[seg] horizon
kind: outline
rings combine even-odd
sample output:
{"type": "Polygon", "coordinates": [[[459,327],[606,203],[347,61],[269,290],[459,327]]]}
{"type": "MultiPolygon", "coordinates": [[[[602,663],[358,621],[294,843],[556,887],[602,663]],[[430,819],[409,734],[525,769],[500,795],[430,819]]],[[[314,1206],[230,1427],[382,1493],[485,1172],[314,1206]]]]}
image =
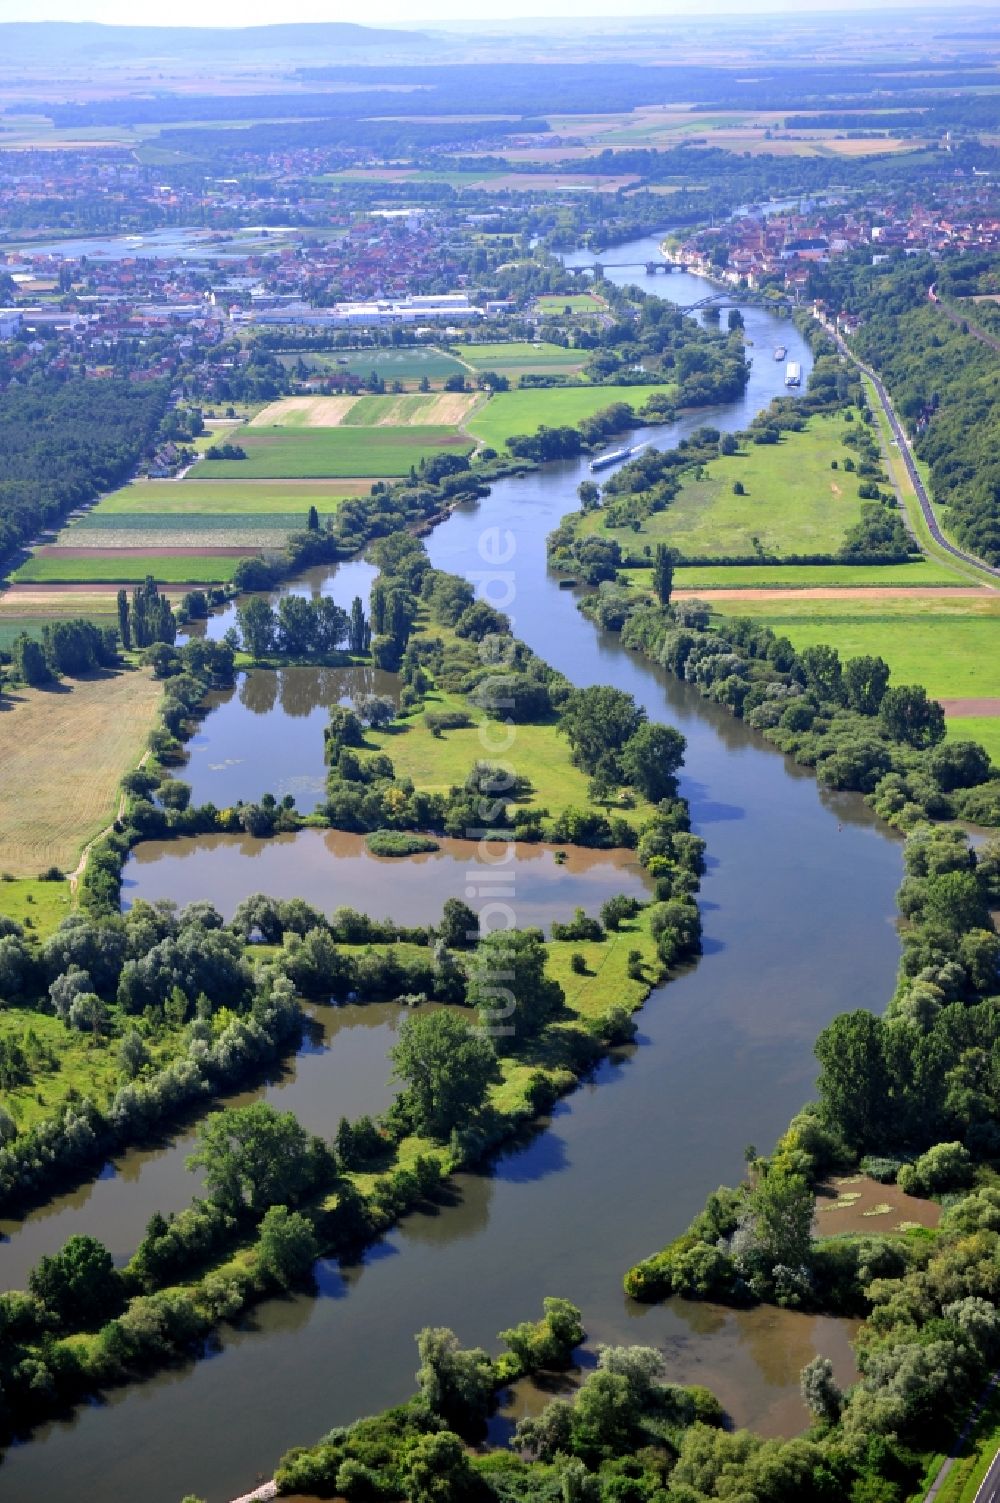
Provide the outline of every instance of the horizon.
{"type": "Polygon", "coordinates": [[[425,0],[421,16],[413,16],[404,0],[373,0],[362,17],[329,17],[327,0],[299,0],[294,17],[275,22],[272,7],[256,0],[218,0],[211,19],[206,19],[204,7],[191,0],[176,0],[171,22],[135,22],[128,0],[64,0],[49,14],[38,16],[36,0],[0,0],[0,24],[89,24],[138,30],[225,29],[236,31],[269,26],[333,24],[356,25],[372,29],[415,30],[447,24],[479,29],[504,23],[530,23],[535,29],[572,19],[621,25],[631,22],[749,21],[785,15],[799,19],[835,19],[846,13],[878,19],[886,10],[938,12],[944,14],[996,13],[991,0],[965,0],[957,9],[941,0],[843,0],[836,6],[829,0],[669,0],[669,10],[664,11],[663,0],[631,0],[627,15],[617,17],[607,9],[607,0],[546,0],[546,15],[539,16],[530,0],[495,5],[492,0],[475,16],[468,14],[469,0],[425,0]]]}

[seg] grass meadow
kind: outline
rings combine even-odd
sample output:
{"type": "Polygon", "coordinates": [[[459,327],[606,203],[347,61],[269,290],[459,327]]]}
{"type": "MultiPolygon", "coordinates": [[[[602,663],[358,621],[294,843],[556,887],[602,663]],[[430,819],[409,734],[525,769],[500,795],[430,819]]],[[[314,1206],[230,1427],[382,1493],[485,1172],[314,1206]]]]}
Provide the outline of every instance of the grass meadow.
{"type": "Polygon", "coordinates": [[[469,344],[455,346],[456,352],[460,359],[478,371],[492,371],[509,376],[515,376],[525,373],[549,375],[565,375],[578,373],[587,359],[587,351],[571,349],[547,342],[512,341],[507,343],[469,344]]]}
{"type": "Polygon", "coordinates": [[[571,426],[618,402],[628,402],[637,412],[652,394],[665,391],[663,386],[603,386],[564,388],[529,389],[497,394],[482,408],[476,411],[466,424],[467,430],[485,443],[500,451],[510,436],[535,433],[542,424],[549,427],[571,426]]]}
{"type": "Polygon", "coordinates": [[[862,599],[834,600],[719,600],[716,607],[727,615],[753,616],[789,637],[797,648],[824,643],[836,647],[843,658],[866,654],[880,655],[891,666],[894,683],[922,683],[932,696],[943,699],[1000,696],[1000,653],[996,652],[1000,621],[1000,591],[981,599],[862,599]]]}
{"type": "Polygon", "coordinates": [[[643,519],[638,535],[628,527],[605,530],[601,511],[590,513],[581,525],[588,533],[617,538],[628,557],[640,558],[645,543],[666,541],[688,556],[737,555],[753,557],[757,550],[754,539],[768,552],[798,554],[837,552],[847,529],[861,518],[857,476],[841,468],[848,453],[842,439],[851,427],[839,415],[813,417],[804,432],[784,434],[777,445],[746,445],[737,455],[717,459],[704,467],[702,480],[686,476],[676,499],[663,510],[643,519]],[[733,484],[741,482],[746,494],[734,495],[733,484]],[[838,459],[838,470],[831,469],[832,460],[838,459]]]}

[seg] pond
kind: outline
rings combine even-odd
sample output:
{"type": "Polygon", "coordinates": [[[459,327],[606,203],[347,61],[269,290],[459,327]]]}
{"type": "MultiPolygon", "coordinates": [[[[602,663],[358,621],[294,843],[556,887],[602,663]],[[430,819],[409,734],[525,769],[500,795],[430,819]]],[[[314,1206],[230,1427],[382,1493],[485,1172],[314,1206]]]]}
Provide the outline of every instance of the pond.
{"type": "Polygon", "coordinates": [[[289,793],[302,813],[312,812],[325,796],[324,732],[332,705],[349,704],[362,693],[388,696],[398,703],[399,677],[364,665],[341,668],[297,666],[277,669],[255,668],[240,674],[235,686],[210,692],[204,703],[204,715],[193,738],[185,744],[187,762],[177,775],[192,786],[192,804],[214,803],[217,809],[257,800],[270,791],[279,801],[289,793]]]}
{"type": "Polygon", "coordinates": [[[123,898],[126,907],[138,899],[169,898],[181,904],[209,898],[228,920],[240,901],[259,891],[278,898],[303,897],[327,914],[342,906],[409,925],[437,923],[447,898],[462,898],[479,911],[492,898],[494,865],[507,875],[520,927],[539,926],[547,931],[552,920],[569,918],[577,905],[595,916],[604,899],[621,892],[648,901],[653,886],[629,850],[597,851],[519,843],[482,845],[474,841],[438,837],[439,850],[401,858],[372,856],[361,834],[311,828],[266,839],[225,833],[141,843],[132,853],[124,869],[123,898]]]}

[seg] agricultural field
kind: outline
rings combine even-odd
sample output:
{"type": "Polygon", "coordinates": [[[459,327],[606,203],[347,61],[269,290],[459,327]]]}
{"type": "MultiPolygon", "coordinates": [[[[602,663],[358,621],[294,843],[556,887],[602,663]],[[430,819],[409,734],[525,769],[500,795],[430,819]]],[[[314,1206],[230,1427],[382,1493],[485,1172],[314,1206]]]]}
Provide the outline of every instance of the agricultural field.
{"type": "Polygon", "coordinates": [[[283,515],[298,513],[305,517],[311,504],[322,514],[333,514],[344,497],[368,494],[372,480],[363,478],[333,481],[289,479],[239,481],[206,479],[206,465],[202,465],[182,482],[136,480],[108,494],[84,520],[87,526],[105,525],[105,519],[129,517],[185,517],[191,514],[217,515],[229,517],[283,515]]]}
{"type": "Polygon", "coordinates": [[[288,533],[307,527],[308,513],[303,511],[259,514],[150,513],[146,515],[102,516],[99,511],[63,531],[58,537],[57,546],[75,549],[121,549],[176,550],[196,548],[208,552],[233,548],[246,552],[283,547],[288,533]]]}
{"type": "Polygon", "coordinates": [[[267,406],[252,419],[249,429],[264,428],[322,429],[344,427],[438,427],[448,425],[459,426],[482,398],[478,393],[457,393],[343,396],[294,396],[281,398],[267,406]]]}
{"type": "Polygon", "coordinates": [[[944,564],[922,558],[905,564],[885,565],[846,564],[823,566],[799,565],[681,566],[674,573],[674,590],[679,593],[705,591],[747,589],[776,591],[821,588],[889,588],[964,587],[968,581],[944,564]]]}
{"type": "Polygon", "coordinates": [[[474,444],[452,426],[415,426],[403,428],[345,427],[301,430],[270,427],[241,430],[240,443],[248,455],[245,460],[209,461],[213,478],[228,480],[359,477],[390,478],[404,476],[424,459],[442,452],[467,454],[474,444]]]}
{"type": "Polygon", "coordinates": [[[850,426],[840,414],[814,416],[804,431],[783,434],[777,445],[746,445],[737,455],[718,459],[705,466],[702,479],[686,477],[676,498],[662,511],[643,519],[638,535],[627,527],[605,529],[601,510],[587,514],[581,525],[584,532],[619,539],[625,555],[642,558],[644,545],[664,540],[689,557],[756,555],[759,547],[767,552],[809,554],[837,552],[847,531],[861,516],[857,475],[830,466],[835,458],[841,465],[850,452],[841,443],[850,426]],[[744,495],[733,494],[734,483],[742,483],[744,495]]]}
{"type": "Polygon", "coordinates": [[[460,362],[444,351],[432,346],[394,349],[368,349],[321,352],[284,353],[277,357],[287,369],[297,369],[300,358],[309,370],[321,373],[346,373],[366,380],[374,373],[387,383],[398,381],[408,388],[415,388],[425,377],[432,386],[442,384],[448,377],[462,374],[463,367],[460,362]]]}
{"type": "MultiPolygon", "coordinates": [[[[996,700],[1000,710],[1000,655],[995,651],[1000,624],[1000,591],[984,589],[974,597],[942,591],[935,597],[878,599],[878,591],[857,592],[857,597],[837,600],[747,599],[718,598],[713,605],[724,615],[752,616],[788,636],[797,648],[824,643],[836,647],[843,658],[867,654],[880,655],[890,665],[895,683],[921,683],[932,697],[945,701],[947,714],[949,700],[996,700]]],[[[948,716],[951,735],[975,735],[1000,762],[1000,716],[959,714],[948,716]]]]}
{"type": "Polygon", "coordinates": [[[133,552],[122,550],[73,549],[34,555],[11,576],[14,583],[79,583],[110,584],[140,582],[150,574],[158,582],[180,584],[221,584],[231,579],[239,558],[252,549],[227,554],[207,553],[197,550],[193,554],[133,552]]]}
{"type": "Polygon", "coordinates": [[[652,394],[670,390],[664,386],[595,386],[587,387],[530,389],[495,394],[467,423],[467,430],[482,442],[500,450],[510,436],[535,433],[542,424],[551,427],[570,426],[618,402],[628,402],[637,412],[652,394]]]}
{"type": "Polygon", "coordinates": [[[527,373],[543,375],[569,375],[578,373],[588,357],[588,352],[566,348],[547,342],[512,341],[506,343],[472,344],[455,346],[457,357],[477,371],[491,371],[511,377],[527,373]]]}
{"type": "Polygon", "coordinates": [[[63,681],[49,689],[20,689],[6,696],[0,718],[0,764],[3,768],[5,813],[0,832],[0,870],[16,877],[34,877],[53,864],[63,870],[75,869],[82,847],[115,818],[120,777],[139,762],[164,687],[144,668],[63,681]]]}
{"type": "Polygon", "coordinates": [[[544,295],[536,298],[534,306],[537,311],[543,314],[559,316],[568,311],[573,314],[599,314],[607,311],[605,302],[589,293],[573,294],[544,295]]]}

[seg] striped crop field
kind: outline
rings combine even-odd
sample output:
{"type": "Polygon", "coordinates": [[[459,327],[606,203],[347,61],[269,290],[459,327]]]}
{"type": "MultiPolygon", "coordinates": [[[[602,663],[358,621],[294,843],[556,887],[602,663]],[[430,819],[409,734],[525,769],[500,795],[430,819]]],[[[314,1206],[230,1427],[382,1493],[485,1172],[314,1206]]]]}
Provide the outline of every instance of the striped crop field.
{"type": "Polygon", "coordinates": [[[106,495],[85,520],[91,525],[99,525],[98,519],[129,516],[189,514],[249,515],[307,513],[312,504],[321,515],[334,513],[344,498],[370,493],[371,478],[345,478],[334,480],[292,478],[261,480],[244,477],[236,481],[225,479],[205,479],[207,464],[202,464],[182,482],[154,481],[135,481],[106,495]]]}
{"type": "Polygon", "coordinates": [[[16,571],[12,578],[15,583],[63,583],[126,584],[142,581],[149,574],[158,582],[191,584],[224,583],[231,579],[242,551],[222,555],[198,550],[193,554],[130,552],[121,549],[105,554],[83,549],[70,551],[84,556],[67,556],[59,553],[33,556],[16,571]]]}
{"type": "Polygon", "coordinates": [[[379,427],[340,427],[330,428],[289,429],[277,428],[242,429],[239,440],[247,455],[245,460],[207,461],[212,478],[227,479],[333,478],[355,476],[390,478],[405,476],[411,468],[439,453],[468,454],[475,444],[452,426],[379,427]]]}

